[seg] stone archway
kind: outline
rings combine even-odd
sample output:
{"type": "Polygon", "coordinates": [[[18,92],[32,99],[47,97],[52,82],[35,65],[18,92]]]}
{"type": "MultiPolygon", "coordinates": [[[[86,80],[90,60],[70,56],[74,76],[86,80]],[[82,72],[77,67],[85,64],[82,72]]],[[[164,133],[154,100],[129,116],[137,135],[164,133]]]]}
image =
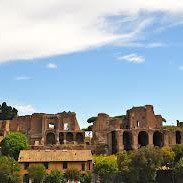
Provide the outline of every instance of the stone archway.
{"type": "Polygon", "coordinates": [[[48,134],[47,132],[46,139],[46,144],[48,145],[52,145],[56,144],[56,141],[55,134],[51,132],[49,132],[48,134]]]}
{"type": "Polygon", "coordinates": [[[181,144],[181,132],[180,131],[176,131],[176,144],[181,144]]]}
{"type": "Polygon", "coordinates": [[[138,145],[139,143],[140,147],[145,146],[147,146],[149,142],[149,140],[148,133],[145,131],[140,131],[138,135],[138,145]]]}
{"type": "Polygon", "coordinates": [[[123,134],[123,140],[124,150],[128,150],[126,151],[131,150],[132,150],[132,133],[128,131],[124,131],[123,134]]]}
{"type": "Polygon", "coordinates": [[[60,144],[64,144],[64,135],[61,131],[59,134],[59,140],[60,144]]]}
{"type": "Polygon", "coordinates": [[[66,141],[69,142],[73,142],[74,141],[73,134],[70,132],[69,131],[66,135],[66,141]]]}
{"type": "Polygon", "coordinates": [[[153,142],[154,146],[162,147],[164,143],[163,140],[163,134],[159,131],[155,131],[153,135],[153,142]]]}
{"type": "Polygon", "coordinates": [[[116,133],[117,132],[113,131],[111,133],[112,140],[111,138],[112,142],[112,154],[116,154],[117,152],[117,140],[116,133]]]}
{"type": "Polygon", "coordinates": [[[77,133],[76,136],[76,141],[79,143],[83,143],[84,141],[84,135],[81,133],[77,133]]]}

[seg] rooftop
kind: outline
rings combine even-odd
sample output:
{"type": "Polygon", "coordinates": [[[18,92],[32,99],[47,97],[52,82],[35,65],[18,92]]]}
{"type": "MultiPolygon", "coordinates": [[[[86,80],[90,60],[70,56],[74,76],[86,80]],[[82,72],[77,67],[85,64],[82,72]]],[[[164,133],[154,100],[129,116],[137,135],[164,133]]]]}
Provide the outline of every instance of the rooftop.
{"type": "Polygon", "coordinates": [[[21,151],[20,152],[18,162],[53,162],[70,161],[85,161],[92,160],[92,155],[90,150],[23,150],[21,151]]]}

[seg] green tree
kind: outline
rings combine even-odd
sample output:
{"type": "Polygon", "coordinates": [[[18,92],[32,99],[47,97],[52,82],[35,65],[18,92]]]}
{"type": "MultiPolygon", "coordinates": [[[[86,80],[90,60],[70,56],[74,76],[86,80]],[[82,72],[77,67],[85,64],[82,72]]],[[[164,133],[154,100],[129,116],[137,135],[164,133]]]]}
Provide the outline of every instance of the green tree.
{"type": "Polygon", "coordinates": [[[96,121],[97,117],[91,117],[86,121],[89,123],[94,123],[96,121]]]}
{"type": "Polygon", "coordinates": [[[176,182],[178,183],[182,183],[183,181],[183,158],[180,158],[179,162],[176,163],[175,168],[175,172],[176,182]]]}
{"type": "Polygon", "coordinates": [[[21,177],[20,176],[20,166],[17,161],[16,162],[13,158],[4,156],[0,156],[0,183],[19,183],[21,177]]]}
{"type": "Polygon", "coordinates": [[[117,156],[117,162],[118,168],[124,181],[127,182],[129,178],[129,175],[131,170],[132,158],[134,154],[134,152],[130,151],[131,152],[124,151],[122,151],[118,153],[117,156]]]}
{"type": "Polygon", "coordinates": [[[16,115],[17,117],[18,110],[13,107],[9,106],[7,106],[6,102],[3,102],[1,106],[0,104],[0,120],[10,120],[13,119],[16,115]]]}
{"type": "Polygon", "coordinates": [[[92,174],[90,172],[86,172],[80,179],[80,182],[83,183],[91,183],[92,178],[92,174]]]}
{"type": "Polygon", "coordinates": [[[172,168],[174,164],[175,153],[172,149],[171,147],[163,147],[161,148],[162,158],[162,164],[160,165],[165,166],[168,168],[172,168]]]}
{"type": "Polygon", "coordinates": [[[109,178],[112,174],[117,172],[118,170],[117,164],[117,160],[116,156],[113,155],[109,156],[105,156],[99,155],[101,156],[95,156],[94,159],[95,164],[94,167],[94,171],[99,177],[101,182],[106,182],[104,183],[110,182],[109,178]]]}
{"type": "Polygon", "coordinates": [[[66,181],[70,180],[68,181],[74,181],[75,180],[79,181],[81,176],[79,171],[75,169],[67,169],[65,173],[65,178],[68,180],[66,181]]]}
{"type": "Polygon", "coordinates": [[[156,171],[161,167],[162,159],[163,159],[162,154],[159,148],[153,147],[143,147],[136,152],[132,158],[131,168],[129,178],[132,181],[130,182],[145,183],[150,183],[155,181],[156,175],[156,171]]]}
{"type": "Polygon", "coordinates": [[[38,165],[33,165],[28,168],[28,173],[33,183],[42,183],[44,181],[46,174],[46,170],[44,166],[45,165],[40,164],[38,165]]]}
{"type": "Polygon", "coordinates": [[[56,169],[54,170],[52,170],[51,173],[46,176],[44,183],[65,183],[66,181],[63,174],[58,170],[56,169]]]}
{"type": "Polygon", "coordinates": [[[183,158],[183,144],[177,144],[173,146],[172,149],[174,151],[175,155],[175,164],[177,161],[178,163],[180,159],[183,158]]]}
{"type": "Polygon", "coordinates": [[[11,133],[6,136],[5,137],[2,141],[1,144],[2,150],[2,154],[8,156],[12,157],[16,160],[18,160],[18,158],[20,150],[28,149],[28,145],[27,138],[24,134],[18,132],[14,132],[12,133],[11,133]]]}

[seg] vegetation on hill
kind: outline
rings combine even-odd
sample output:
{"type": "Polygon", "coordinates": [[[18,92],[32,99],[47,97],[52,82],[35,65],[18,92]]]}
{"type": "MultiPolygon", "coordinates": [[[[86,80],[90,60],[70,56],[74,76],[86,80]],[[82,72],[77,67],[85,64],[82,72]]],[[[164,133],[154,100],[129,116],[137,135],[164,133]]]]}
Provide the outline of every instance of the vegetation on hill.
{"type": "Polygon", "coordinates": [[[168,125],[167,126],[163,126],[163,129],[165,129],[173,131],[183,131],[183,128],[178,126],[168,125]]]}

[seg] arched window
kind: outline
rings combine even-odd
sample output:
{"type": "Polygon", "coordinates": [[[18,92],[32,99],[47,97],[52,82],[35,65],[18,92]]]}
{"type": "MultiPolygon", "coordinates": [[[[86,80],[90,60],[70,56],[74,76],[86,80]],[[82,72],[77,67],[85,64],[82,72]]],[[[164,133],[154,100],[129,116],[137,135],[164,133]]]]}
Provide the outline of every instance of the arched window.
{"type": "Polygon", "coordinates": [[[82,133],[77,133],[76,136],[76,141],[79,143],[83,143],[84,141],[84,137],[82,133]]]}
{"type": "Polygon", "coordinates": [[[140,133],[139,131],[138,138],[138,144],[141,146],[139,147],[144,146],[148,145],[149,138],[148,137],[148,133],[145,131],[141,131],[140,133]]]}
{"type": "Polygon", "coordinates": [[[46,137],[46,143],[47,145],[51,145],[56,144],[55,134],[53,133],[48,133],[46,137]]]}
{"type": "Polygon", "coordinates": [[[73,142],[73,134],[70,132],[69,131],[66,135],[66,141],[69,142],[73,142]]]}
{"type": "Polygon", "coordinates": [[[180,131],[176,131],[176,144],[181,144],[181,132],[180,131]]]}
{"type": "Polygon", "coordinates": [[[124,131],[123,134],[123,140],[124,150],[132,150],[132,136],[131,132],[127,131],[124,131]]]}
{"type": "Polygon", "coordinates": [[[154,146],[157,146],[162,147],[164,143],[163,142],[163,134],[161,132],[157,131],[155,131],[153,135],[153,142],[154,146]]]}

